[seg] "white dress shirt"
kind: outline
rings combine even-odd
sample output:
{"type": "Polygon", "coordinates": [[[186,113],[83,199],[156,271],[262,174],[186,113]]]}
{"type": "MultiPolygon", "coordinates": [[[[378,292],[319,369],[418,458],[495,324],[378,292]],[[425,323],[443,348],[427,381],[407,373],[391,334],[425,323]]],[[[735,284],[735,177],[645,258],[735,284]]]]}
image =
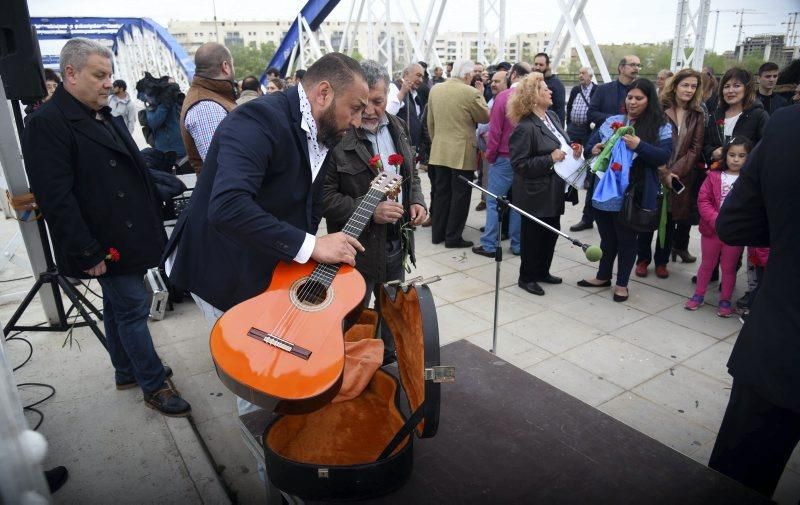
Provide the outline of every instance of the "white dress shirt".
{"type": "Polygon", "coordinates": [[[417,91],[411,89],[403,100],[401,100],[397,97],[401,90],[392,82],[389,87],[389,99],[387,104],[386,111],[396,116],[398,112],[402,107],[410,94],[416,106],[417,117],[421,117],[421,109],[416,100],[417,95],[417,91]]]}

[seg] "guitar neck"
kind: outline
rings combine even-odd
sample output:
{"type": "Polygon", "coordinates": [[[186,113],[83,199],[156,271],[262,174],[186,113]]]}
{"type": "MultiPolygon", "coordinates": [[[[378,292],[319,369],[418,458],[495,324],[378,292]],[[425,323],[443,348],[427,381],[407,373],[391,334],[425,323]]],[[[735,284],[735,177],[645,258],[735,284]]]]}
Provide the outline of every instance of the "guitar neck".
{"type": "Polygon", "coordinates": [[[376,189],[371,188],[364,197],[359,205],[351,216],[346,225],[343,227],[342,232],[354,238],[358,238],[371,220],[378,203],[382,200],[384,193],[376,189]]]}
{"type": "MultiPolygon", "coordinates": [[[[371,187],[342,230],[343,233],[355,238],[359,237],[371,219],[378,204],[384,196],[384,192],[371,187]]],[[[340,266],[339,264],[319,264],[311,275],[311,279],[319,282],[329,287],[340,266]]]]}

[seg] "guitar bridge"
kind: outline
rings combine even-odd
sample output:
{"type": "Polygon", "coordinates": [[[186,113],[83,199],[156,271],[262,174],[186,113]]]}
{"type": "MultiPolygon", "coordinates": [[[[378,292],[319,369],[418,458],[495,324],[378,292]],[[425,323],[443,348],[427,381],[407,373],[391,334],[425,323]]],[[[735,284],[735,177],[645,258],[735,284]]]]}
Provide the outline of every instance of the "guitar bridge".
{"type": "Polygon", "coordinates": [[[255,328],[251,328],[247,334],[250,337],[282,350],[305,360],[309,359],[312,353],[312,352],[306,349],[271,334],[255,328]]]}

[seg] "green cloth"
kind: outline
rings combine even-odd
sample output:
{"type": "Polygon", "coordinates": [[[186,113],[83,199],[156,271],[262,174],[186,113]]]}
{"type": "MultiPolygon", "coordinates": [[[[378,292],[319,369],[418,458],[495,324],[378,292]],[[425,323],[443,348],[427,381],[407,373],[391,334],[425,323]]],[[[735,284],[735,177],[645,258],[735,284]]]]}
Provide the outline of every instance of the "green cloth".
{"type": "Polygon", "coordinates": [[[606,171],[610,163],[612,150],[614,146],[621,137],[627,134],[635,135],[634,127],[630,126],[622,126],[617,129],[611,137],[607,140],[601,153],[596,157],[591,169],[594,173],[606,171]]]}

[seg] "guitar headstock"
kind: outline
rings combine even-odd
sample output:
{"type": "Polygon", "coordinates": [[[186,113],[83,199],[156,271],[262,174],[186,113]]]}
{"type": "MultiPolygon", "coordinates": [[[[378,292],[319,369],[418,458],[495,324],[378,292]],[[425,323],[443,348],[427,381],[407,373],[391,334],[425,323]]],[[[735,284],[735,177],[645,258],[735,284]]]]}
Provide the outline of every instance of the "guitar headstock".
{"type": "Polygon", "coordinates": [[[371,184],[371,188],[379,191],[382,193],[392,196],[396,196],[401,189],[402,178],[399,174],[395,174],[383,172],[376,177],[371,184]]]}

